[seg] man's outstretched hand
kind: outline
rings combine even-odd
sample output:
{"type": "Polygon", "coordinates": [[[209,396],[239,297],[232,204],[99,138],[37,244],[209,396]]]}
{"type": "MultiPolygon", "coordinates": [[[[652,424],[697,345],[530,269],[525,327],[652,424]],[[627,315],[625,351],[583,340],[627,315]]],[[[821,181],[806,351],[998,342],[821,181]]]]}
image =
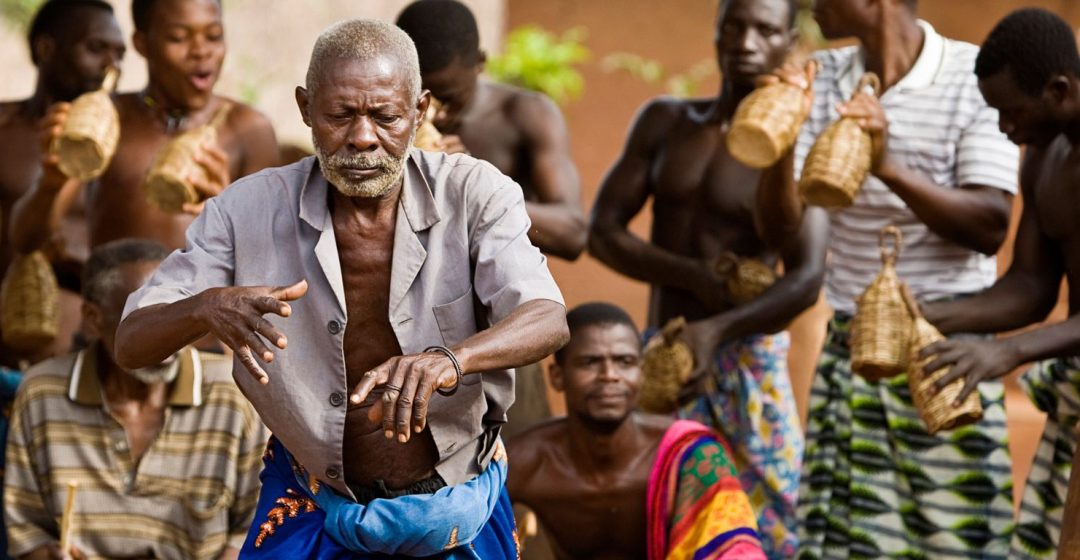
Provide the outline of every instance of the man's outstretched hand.
{"type": "Polygon", "coordinates": [[[267,286],[214,288],[199,294],[203,300],[199,317],[211,335],[215,336],[230,348],[253,376],[263,385],[269,382],[268,376],[256,357],[267,363],[273,362],[274,356],[267,342],[283,350],[287,345],[287,338],[263,316],[270,313],[289,318],[292,309],[287,302],[294,301],[305,295],[308,288],[306,280],[301,281],[286,287],[271,287],[267,286]]]}

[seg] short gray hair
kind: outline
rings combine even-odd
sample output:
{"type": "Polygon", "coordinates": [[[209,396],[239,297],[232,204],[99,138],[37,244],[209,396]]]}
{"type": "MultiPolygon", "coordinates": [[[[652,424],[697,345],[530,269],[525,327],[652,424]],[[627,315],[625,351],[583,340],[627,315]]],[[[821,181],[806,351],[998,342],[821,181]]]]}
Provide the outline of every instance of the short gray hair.
{"type": "Polygon", "coordinates": [[[363,19],[355,19],[337,23],[323,32],[316,41],[311,57],[306,77],[306,88],[310,94],[314,94],[315,85],[324,71],[324,66],[336,59],[349,59],[359,61],[368,61],[383,54],[398,62],[400,70],[405,73],[407,90],[411,102],[419,98],[421,91],[421,79],[417,51],[411,38],[401,29],[391,24],[375,20],[363,19]]]}

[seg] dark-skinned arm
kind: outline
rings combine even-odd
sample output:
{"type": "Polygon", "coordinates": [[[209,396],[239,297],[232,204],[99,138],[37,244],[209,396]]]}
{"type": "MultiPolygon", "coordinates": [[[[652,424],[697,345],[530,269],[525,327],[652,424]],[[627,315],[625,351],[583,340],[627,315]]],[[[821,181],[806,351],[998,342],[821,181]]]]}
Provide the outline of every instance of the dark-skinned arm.
{"type": "Polygon", "coordinates": [[[8,226],[13,249],[20,254],[27,254],[39,249],[55,238],[59,233],[60,220],[82,188],[80,182],[63,174],[58,167],[59,157],[49,150],[53,138],[59,134],[70,109],[70,103],[58,103],[51,106],[41,122],[39,141],[41,145],[42,161],[42,173],[38,181],[22,196],[13,205],[8,226]]]}
{"type": "Polygon", "coordinates": [[[642,210],[651,194],[648,173],[655,150],[669,129],[674,108],[671,101],[657,100],[649,103],[639,114],[632,128],[624,151],[602,181],[592,213],[589,240],[589,250],[592,255],[619,273],[648,284],[679,288],[708,298],[706,302],[722,291],[719,287],[721,280],[703,260],[675,254],[638,237],[629,230],[629,222],[642,210]]]}
{"type": "Polygon", "coordinates": [[[888,121],[883,109],[875,96],[860,92],[849,102],[839,106],[839,116],[855,118],[872,137],[874,157],[871,172],[889,187],[932,232],[959,245],[987,255],[994,255],[1006,239],[1011,212],[1012,195],[1000,189],[985,185],[963,184],[958,188],[944,188],[922,174],[912,170],[895,159],[887,149],[888,121]]]}
{"type": "MultiPolygon", "coordinates": [[[[1042,320],[1055,306],[1064,271],[1058,243],[1044,235],[1039,228],[1035,211],[1034,192],[1027,177],[1021,176],[1021,184],[1025,201],[1021,214],[1009,269],[993,286],[972,297],[952,301],[926,304],[922,306],[925,317],[944,334],[964,332],[977,333],[995,333],[1017,329],[1042,320]]],[[[1035,168],[1033,157],[1038,157],[1030,151],[1025,158],[1024,170],[1035,168]]]]}
{"type": "Polygon", "coordinates": [[[570,155],[570,141],[563,115],[549,98],[530,94],[519,99],[515,105],[515,119],[526,138],[531,168],[530,187],[538,200],[526,202],[526,211],[533,223],[529,234],[531,241],[544,252],[571,261],[576,260],[585,247],[587,227],[581,202],[580,178],[570,155]]]}

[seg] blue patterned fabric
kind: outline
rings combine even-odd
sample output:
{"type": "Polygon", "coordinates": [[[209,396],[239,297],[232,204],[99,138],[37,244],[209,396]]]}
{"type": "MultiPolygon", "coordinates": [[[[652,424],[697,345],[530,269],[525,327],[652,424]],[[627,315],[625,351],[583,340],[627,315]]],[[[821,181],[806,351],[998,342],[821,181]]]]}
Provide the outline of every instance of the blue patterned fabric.
{"type": "Polygon", "coordinates": [[[501,445],[484,473],[464,484],[442,488],[433,494],[407,496],[391,499],[376,499],[366,505],[357,504],[322,486],[300,466],[276,439],[271,438],[264,459],[263,484],[255,518],[241,553],[243,559],[291,559],[326,560],[408,558],[510,560],[518,558],[517,535],[511,505],[505,489],[507,463],[501,445]]]}

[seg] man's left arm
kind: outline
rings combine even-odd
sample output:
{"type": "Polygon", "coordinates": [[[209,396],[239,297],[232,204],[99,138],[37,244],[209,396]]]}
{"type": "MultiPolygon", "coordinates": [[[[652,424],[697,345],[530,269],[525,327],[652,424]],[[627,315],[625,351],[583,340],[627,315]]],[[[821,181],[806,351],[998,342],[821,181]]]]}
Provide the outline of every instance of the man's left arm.
{"type": "MultiPolygon", "coordinates": [[[[463,375],[478,375],[486,371],[517,367],[541,360],[566,344],[569,338],[562,295],[546,267],[546,259],[528,239],[530,221],[525,211],[521,188],[486,163],[482,163],[471,185],[467,186],[466,210],[469,214],[469,236],[470,258],[473,268],[473,291],[482,305],[489,309],[492,326],[473,335],[449,349],[457,361],[463,375]]],[[[393,358],[364,374],[350,397],[353,404],[360,404],[376,386],[385,386],[381,411],[374,407],[372,421],[381,421],[385,434],[403,443],[426,427],[428,403],[438,389],[453,390],[458,385],[457,371],[451,358],[444,353],[433,351],[393,358]]]]}
{"type": "Polygon", "coordinates": [[[533,225],[528,237],[544,252],[573,262],[580,255],[586,244],[587,226],[582,207],[580,179],[570,154],[570,141],[563,114],[550,99],[539,95],[527,95],[518,100],[514,112],[514,118],[527,141],[530,172],[530,187],[538,200],[524,202],[533,225]]]}
{"type": "Polygon", "coordinates": [[[840,107],[840,116],[856,118],[860,125],[872,136],[874,157],[871,172],[901,198],[918,218],[934,233],[957,244],[986,255],[995,255],[1007,236],[1019,160],[1019,150],[997,131],[996,112],[983,105],[963,132],[957,146],[957,181],[960,188],[945,188],[924,175],[911,169],[892,156],[887,145],[889,123],[882,107],[876,97],[860,92],[854,99],[840,107]]]}

